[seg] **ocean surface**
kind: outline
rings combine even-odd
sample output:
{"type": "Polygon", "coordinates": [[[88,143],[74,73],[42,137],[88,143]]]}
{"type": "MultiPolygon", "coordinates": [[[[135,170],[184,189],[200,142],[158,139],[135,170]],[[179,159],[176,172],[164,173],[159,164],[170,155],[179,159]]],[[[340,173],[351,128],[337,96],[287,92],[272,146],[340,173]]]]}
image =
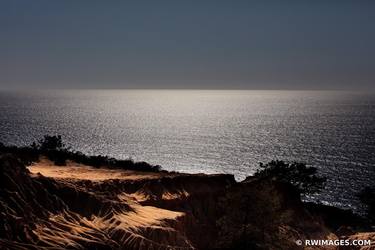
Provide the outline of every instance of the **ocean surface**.
{"type": "Polygon", "coordinates": [[[267,162],[274,159],[290,161],[301,161],[318,168],[320,173],[328,178],[326,189],[320,194],[306,198],[324,203],[359,211],[361,208],[355,194],[366,186],[375,185],[375,95],[370,93],[278,91],[178,91],[97,90],[61,91],[0,92],[0,141],[9,145],[27,145],[47,134],[60,134],[67,145],[86,154],[107,155],[118,158],[128,158],[160,165],[165,169],[193,173],[233,173],[238,181],[257,171],[260,162],[267,162]]]}

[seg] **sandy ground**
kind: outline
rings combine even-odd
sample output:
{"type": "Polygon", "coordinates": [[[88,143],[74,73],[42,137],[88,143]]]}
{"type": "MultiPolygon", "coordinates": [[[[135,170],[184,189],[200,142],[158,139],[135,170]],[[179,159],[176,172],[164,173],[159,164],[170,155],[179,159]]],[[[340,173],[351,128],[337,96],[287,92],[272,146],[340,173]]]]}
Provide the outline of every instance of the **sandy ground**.
{"type": "Polygon", "coordinates": [[[34,174],[38,174],[39,173],[47,177],[58,178],[76,179],[83,180],[100,181],[112,179],[132,180],[147,179],[152,179],[159,178],[164,175],[168,175],[168,173],[160,173],[144,172],[125,170],[112,169],[100,168],[96,168],[80,164],[74,162],[68,161],[66,166],[57,166],[52,162],[45,158],[41,158],[39,162],[37,162],[32,165],[28,167],[29,171],[34,174]]]}
{"type": "MultiPolygon", "coordinates": [[[[79,242],[96,241],[102,241],[102,237],[107,237],[105,232],[115,235],[122,235],[119,243],[125,246],[131,246],[135,249],[156,249],[155,246],[161,249],[166,249],[165,246],[171,244],[182,245],[184,249],[192,249],[189,242],[184,235],[175,228],[180,222],[186,213],[159,208],[154,206],[143,206],[138,202],[147,200],[147,197],[141,193],[136,192],[131,194],[122,192],[118,194],[119,200],[130,207],[130,211],[114,209],[106,214],[97,215],[93,215],[87,218],[70,211],[66,211],[62,213],[50,215],[48,226],[42,224],[37,226],[34,232],[38,235],[40,241],[48,245],[55,247],[69,246],[78,248],[82,247],[79,242]]],[[[33,176],[39,173],[45,176],[54,178],[67,180],[75,182],[77,180],[103,181],[111,179],[131,180],[152,179],[173,175],[169,173],[154,173],[101,168],[96,168],[89,166],[68,161],[66,166],[56,166],[54,163],[43,157],[39,161],[28,167],[33,176]]],[[[164,198],[172,198],[167,192],[164,198]]]]}

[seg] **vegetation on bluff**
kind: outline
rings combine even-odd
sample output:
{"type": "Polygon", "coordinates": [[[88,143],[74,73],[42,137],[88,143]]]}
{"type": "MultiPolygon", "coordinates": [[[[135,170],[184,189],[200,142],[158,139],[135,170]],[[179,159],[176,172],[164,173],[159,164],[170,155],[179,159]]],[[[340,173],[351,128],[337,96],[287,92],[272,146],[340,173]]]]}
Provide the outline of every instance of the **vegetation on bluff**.
{"type": "Polygon", "coordinates": [[[313,167],[307,167],[306,164],[297,162],[288,163],[283,161],[276,161],[272,161],[266,164],[260,163],[260,169],[255,173],[255,177],[266,178],[271,178],[283,182],[289,183],[296,187],[299,192],[303,194],[309,194],[316,193],[322,190],[325,184],[326,178],[317,176],[317,168],[313,167]]]}
{"type": "Polygon", "coordinates": [[[120,160],[106,156],[99,155],[95,156],[88,156],[78,151],[74,151],[70,148],[65,146],[60,135],[49,136],[51,135],[45,135],[43,139],[33,143],[29,146],[21,147],[11,146],[7,146],[1,143],[0,144],[0,153],[10,153],[14,155],[22,162],[26,165],[29,165],[33,162],[38,161],[40,156],[43,155],[47,157],[57,165],[62,166],[66,165],[66,161],[69,160],[79,163],[95,167],[104,167],[120,169],[154,172],[162,171],[161,166],[157,165],[152,165],[146,162],[136,162],[131,159],[120,160]]]}

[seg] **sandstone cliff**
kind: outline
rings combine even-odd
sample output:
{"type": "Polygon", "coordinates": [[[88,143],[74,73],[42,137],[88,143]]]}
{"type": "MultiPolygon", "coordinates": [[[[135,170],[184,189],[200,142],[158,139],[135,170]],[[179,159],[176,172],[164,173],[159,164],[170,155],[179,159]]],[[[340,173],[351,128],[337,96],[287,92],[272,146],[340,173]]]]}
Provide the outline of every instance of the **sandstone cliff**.
{"type": "MultiPolygon", "coordinates": [[[[62,173],[71,171],[68,166],[59,168],[54,172],[61,174],[61,178],[57,176],[49,177],[31,171],[11,155],[2,155],[0,159],[0,243],[1,249],[303,249],[294,241],[308,239],[335,239],[339,237],[325,226],[325,222],[319,214],[313,214],[306,209],[299,196],[292,186],[269,180],[249,178],[243,182],[237,183],[231,175],[194,175],[173,173],[143,174],[124,172],[119,175],[103,170],[100,176],[107,177],[90,179],[86,172],[78,176],[67,176],[62,173]]],[[[361,237],[357,234],[349,237],[361,237]]]]}

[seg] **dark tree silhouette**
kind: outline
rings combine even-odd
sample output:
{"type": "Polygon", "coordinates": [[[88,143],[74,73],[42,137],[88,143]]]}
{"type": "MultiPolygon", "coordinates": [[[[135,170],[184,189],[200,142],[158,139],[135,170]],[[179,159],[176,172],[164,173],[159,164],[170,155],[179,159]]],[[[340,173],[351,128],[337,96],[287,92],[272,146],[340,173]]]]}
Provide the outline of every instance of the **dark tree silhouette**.
{"type": "Polygon", "coordinates": [[[321,177],[317,176],[317,169],[313,167],[307,167],[306,164],[297,162],[287,163],[283,161],[277,161],[272,161],[266,164],[260,163],[260,168],[255,174],[256,177],[265,178],[273,178],[279,181],[290,183],[298,189],[300,193],[304,194],[308,194],[315,193],[321,191],[324,187],[325,182],[326,178],[321,177]]]}
{"type": "MultiPolygon", "coordinates": [[[[63,142],[62,143],[62,139],[61,135],[49,136],[51,135],[45,135],[44,138],[38,141],[39,145],[36,146],[42,151],[57,150],[61,150],[65,148],[65,146],[63,142]]],[[[33,144],[34,146],[36,145],[34,144],[33,144]]]]}

